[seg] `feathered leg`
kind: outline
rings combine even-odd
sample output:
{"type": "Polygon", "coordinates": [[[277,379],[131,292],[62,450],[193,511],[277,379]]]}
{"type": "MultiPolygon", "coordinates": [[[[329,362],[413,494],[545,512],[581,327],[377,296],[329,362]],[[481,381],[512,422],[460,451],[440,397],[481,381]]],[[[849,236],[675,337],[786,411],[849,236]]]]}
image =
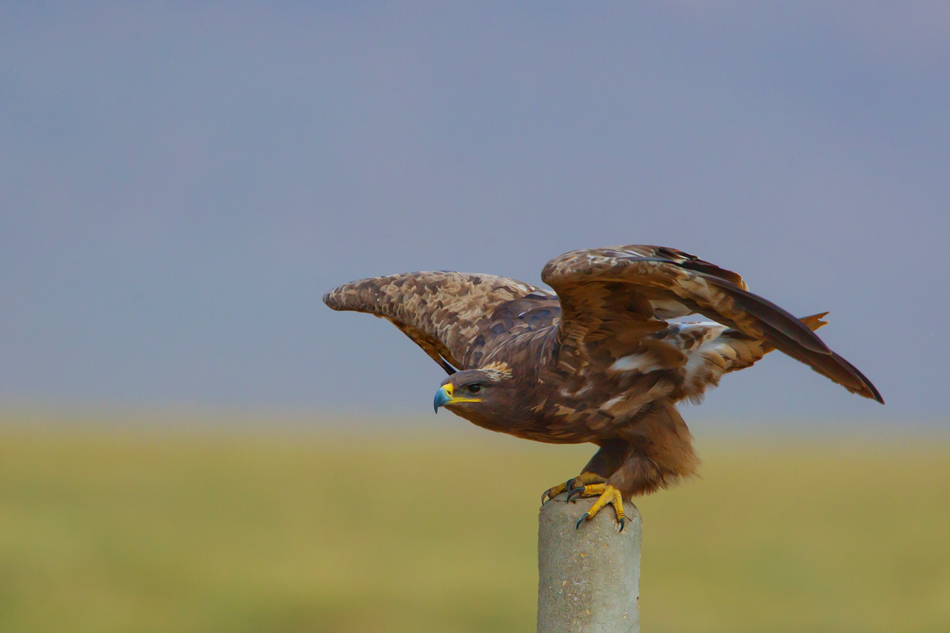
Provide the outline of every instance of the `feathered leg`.
{"type": "Polygon", "coordinates": [[[696,473],[700,461],[693,450],[691,433],[672,402],[655,403],[649,415],[632,426],[626,436],[630,443],[631,451],[624,463],[612,474],[607,483],[619,489],[625,498],[647,494],[676,484],[680,480],[696,473]]]}
{"type": "Polygon", "coordinates": [[[699,461],[692,448],[692,437],[685,423],[673,404],[669,402],[659,402],[654,405],[648,415],[631,425],[623,443],[626,450],[618,453],[623,455],[622,464],[613,471],[604,483],[589,485],[570,491],[568,496],[600,496],[594,506],[577,521],[578,528],[584,520],[589,520],[608,504],[613,506],[622,530],[624,522],[623,500],[673,485],[680,479],[695,474],[699,461]]]}
{"type": "Polygon", "coordinates": [[[559,494],[569,491],[580,489],[587,485],[603,483],[622,465],[629,452],[629,447],[627,442],[617,439],[609,439],[600,444],[600,448],[582,470],[580,475],[555,486],[545,491],[542,495],[542,504],[548,499],[552,499],[559,494]]]}

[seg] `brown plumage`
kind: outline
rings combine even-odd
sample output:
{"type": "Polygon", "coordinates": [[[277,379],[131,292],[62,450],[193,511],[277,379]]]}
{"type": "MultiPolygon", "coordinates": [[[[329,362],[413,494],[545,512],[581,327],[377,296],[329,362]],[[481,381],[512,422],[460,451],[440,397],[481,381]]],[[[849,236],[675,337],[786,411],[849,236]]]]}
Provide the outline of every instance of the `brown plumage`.
{"type": "Polygon", "coordinates": [[[449,373],[437,401],[481,427],[548,443],[593,443],[601,447],[583,471],[617,489],[624,498],[655,491],[695,472],[697,463],[688,429],[674,405],[685,398],[698,403],[707,388],[718,384],[722,374],[748,367],[776,348],[855,393],[884,403],[876,389],[856,368],[829,349],[812,331],[825,324],[820,314],[799,320],[770,302],[749,292],[741,276],[675,249],[651,246],[621,246],[570,252],[554,259],[543,268],[542,279],[558,296],[524,283],[496,276],[447,272],[419,272],[367,279],[343,285],[324,296],[324,302],[333,309],[367,312],[391,321],[449,373]],[[713,322],[681,323],[667,320],[699,313],[713,322]]]}

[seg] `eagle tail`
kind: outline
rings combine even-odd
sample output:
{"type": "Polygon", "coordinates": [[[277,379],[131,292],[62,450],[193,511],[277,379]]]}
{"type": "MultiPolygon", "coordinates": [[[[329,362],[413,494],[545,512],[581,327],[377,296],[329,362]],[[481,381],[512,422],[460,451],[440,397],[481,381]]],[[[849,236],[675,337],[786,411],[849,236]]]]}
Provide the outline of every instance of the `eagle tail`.
{"type": "Polygon", "coordinates": [[[822,319],[830,313],[824,312],[822,313],[799,318],[799,320],[811,330],[814,331],[828,324],[828,322],[822,319]]]}

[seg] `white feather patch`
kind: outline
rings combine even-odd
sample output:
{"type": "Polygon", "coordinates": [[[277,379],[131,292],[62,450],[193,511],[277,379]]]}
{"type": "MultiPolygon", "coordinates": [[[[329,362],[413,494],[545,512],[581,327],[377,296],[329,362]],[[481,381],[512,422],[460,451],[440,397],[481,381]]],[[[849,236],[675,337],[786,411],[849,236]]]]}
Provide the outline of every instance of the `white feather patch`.
{"type": "Polygon", "coordinates": [[[638,371],[642,373],[646,373],[654,370],[660,367],[655,360],[644,354],[632,354],[619,358],[613,362],[608,369],[609,371],[620,372],[638,371]]]}
{"type": "Polygon", "coordinates": [[[491,375],[496,380],[505,379],[510,379],[512,376],[512,371],[506,362],[499,361],[495,361],[480,369],[491,375]]]}

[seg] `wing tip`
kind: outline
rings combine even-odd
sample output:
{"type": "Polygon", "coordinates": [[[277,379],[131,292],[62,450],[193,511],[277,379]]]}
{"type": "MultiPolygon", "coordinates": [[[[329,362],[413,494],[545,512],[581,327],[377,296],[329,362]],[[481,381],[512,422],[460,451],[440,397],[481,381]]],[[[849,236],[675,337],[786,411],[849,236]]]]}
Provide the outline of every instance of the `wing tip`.
{"type": "Polygon", "coordinates": [[[884,400],[880,393],[873,384],[865,380],[855,387],[847,387],[849,391],[855,394],[877,402],[883,405],[885,404],[884,400]]]}
{"type": "Polygon", "coordinates": [[[325,293],[322,297],[322,302],[331,309],[336,310],[340,310],[342,307],[339,297],[339,292],[340,288],[336,288],[325,293]]]}
{"type": "Polygon", "coordinates": [[[337,287],[325,293],[322,298],[323,303],[335,311],[367,311],[375,313],[375,305],[378,300],[378,289],[373,285],[382,278],[368,278],[347,283],[337,287]]]}
{"type": "Polygon", "coordinates": [[[869,381],[865,379],[865,384],[872,394],[866,397],[869,397],[882,405],[886,404],[882,396],[875,386],[869,381]]]}
{"type": "Polygon", "coordinates": [[[876,401],[881,404],[885,404],[882,396],[878,390],[868,378],[859,370],[853,365],[837,354],[832,352],[832,360],[839,366],[847,370],[848,374],[855,380],[856,386],[853,387],[845,385],[849,390],[856,394],[876,401]]]}
{"type": "Polygon", "coordinates": [[[864,389],[853,391],[857,394],[877,402],[884,406],[885,402],[879,391],[875,388],[873,384],[867,382],[863,385],[864,389]]]}

